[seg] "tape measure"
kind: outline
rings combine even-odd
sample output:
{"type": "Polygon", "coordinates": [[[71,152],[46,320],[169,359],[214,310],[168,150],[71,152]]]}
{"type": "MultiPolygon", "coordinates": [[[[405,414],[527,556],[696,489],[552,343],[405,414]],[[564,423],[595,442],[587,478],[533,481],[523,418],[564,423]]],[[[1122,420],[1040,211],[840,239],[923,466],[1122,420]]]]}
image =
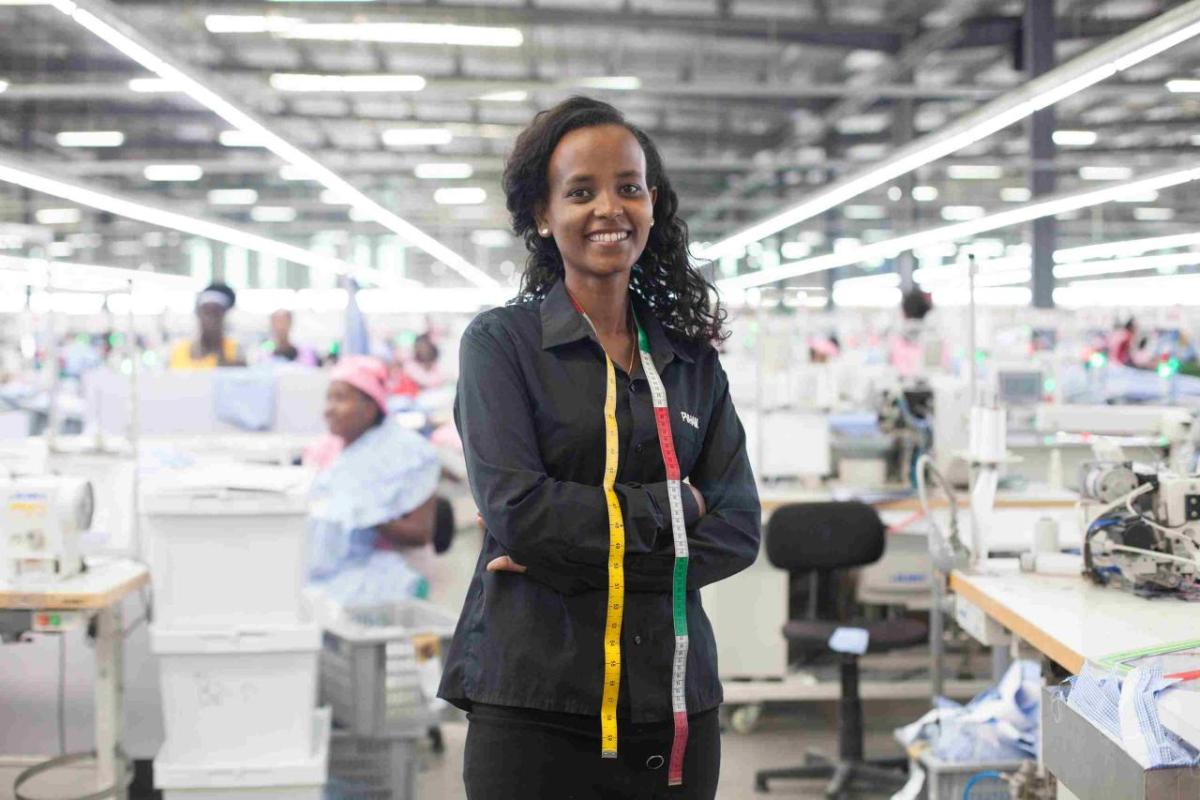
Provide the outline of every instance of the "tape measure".
{"type": "MultiPolygon", "coordinates": [[[[683,762],[688,736],[688,720],[686,702],[686,665],[689,642],[686,607],[686,584],[689,553],[683,509],[681,476],[674,446],[665,387],[654,365],[647,335],[634,314],[640,360],[650,386],[660,448],[667,474],[668,494],[675,558],[672,579],[672,605],[674,648],[670,685],[674,732],[668,772],[668,785],[682,785],[683,762]]],[[[602,485],[608,508],[609,530],[608,569],[608,595],[604,641],[604,679],[601,708],[602,758],[616,758],[618,737],[616,711],[620,678],[620,637],[623,617],[625,533],[624,524],[615,490],[619,446],[616,416],[616,384],[614,363],[605,352],[606,375],[605,418],[605,471],[602,485]]],[[[574,306],[591,326],[592,322],[572,296],[574,306]]]]}

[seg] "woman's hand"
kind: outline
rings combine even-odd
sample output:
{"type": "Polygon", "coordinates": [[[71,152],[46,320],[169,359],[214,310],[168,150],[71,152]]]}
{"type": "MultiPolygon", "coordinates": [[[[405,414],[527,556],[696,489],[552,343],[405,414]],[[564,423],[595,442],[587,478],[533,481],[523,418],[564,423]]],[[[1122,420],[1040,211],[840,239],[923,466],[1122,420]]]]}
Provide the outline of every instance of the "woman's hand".
{"type": "MultiPolygon", "coordinates": [[[[508,556],[501,556],[492,560],[487,564],[486,569],[489,572],[512,572],[520,574],[527,571],[526,567],[515,562],[508,556]]],[[[477,522],[481,531],[485,531],[485,524],[482,515],[477,512],[477,522]]]]}
{"type": "Polygon", "coordinates": [[[690,489],[698,505],[699,511],[699,516],[702,517],[706,514],[706,503],[702,494],[697,488],[689,483],[685,484],[685,486],[690,489]]]}

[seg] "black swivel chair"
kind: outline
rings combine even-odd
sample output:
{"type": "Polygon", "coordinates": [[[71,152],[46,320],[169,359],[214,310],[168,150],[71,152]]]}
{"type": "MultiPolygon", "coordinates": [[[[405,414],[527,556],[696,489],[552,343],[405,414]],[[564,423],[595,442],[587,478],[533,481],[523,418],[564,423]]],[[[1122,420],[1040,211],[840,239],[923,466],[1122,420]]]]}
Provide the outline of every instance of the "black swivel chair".
{"type": "MultiPolygon", "coordinates": [[[[877,561],[884,552],[885,528],[874,508],[859,502],[793,503],[774,512],[767,525],[766,544],[767,555],[772,564],[791,573],[808,572],[827,577],[831,571],[863,566],[877,561]]],[[[863,709],[859,692],[859,656],[839,653],[841,691],[837,714],[838,756],[836,760],[809,753],[803,767],[757,771],[755,779],[757,791],[768,792],[770,781],[778,779],[830,779],[825,797],[844,798],[855,787],[878,790],[894,789],[904,782],[903,761],[869,761],[864,759],[863,709]]],[[[859,627],[869,631],[869,654],[918,645],[928,640],[928,628],[923,622],[906,618],[873,621],[820,618],[812,596],[804,619],[791,619],[782,631],[788,641],[809,651],[829,652],[829,640],[838,627],[859,627]]]]}

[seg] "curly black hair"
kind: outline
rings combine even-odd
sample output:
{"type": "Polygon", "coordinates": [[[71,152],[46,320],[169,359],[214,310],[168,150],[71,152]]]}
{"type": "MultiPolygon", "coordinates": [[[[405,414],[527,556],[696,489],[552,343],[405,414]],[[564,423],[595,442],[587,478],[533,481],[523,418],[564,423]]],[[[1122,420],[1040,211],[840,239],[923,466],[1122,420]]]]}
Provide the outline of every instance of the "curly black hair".
{"type": "Polygon", "coordinates": [[[630,290],[649,306],[664,327],[685,340],[703,344],[724,339],[726,314],[716,296],[716,288],[690,263],[687,224],[676,216],[679,201],[665,172],[659,152],[648,136],[611,104],[578,95],[538,113],[518,137],[503,174],[503,186],[514,232],[523,239],[529,252],[519,293],[513,303],[541,299],[565,273],[561,255],[553,239],[539,236],[534,211],[547,199],[549,162],[559,142],[567,133],[585,127],[620,125],[632,133],[645,152],[648,186],[658,189],[653,211],[654,221],[647,243],[631,273],[630,290]]]}

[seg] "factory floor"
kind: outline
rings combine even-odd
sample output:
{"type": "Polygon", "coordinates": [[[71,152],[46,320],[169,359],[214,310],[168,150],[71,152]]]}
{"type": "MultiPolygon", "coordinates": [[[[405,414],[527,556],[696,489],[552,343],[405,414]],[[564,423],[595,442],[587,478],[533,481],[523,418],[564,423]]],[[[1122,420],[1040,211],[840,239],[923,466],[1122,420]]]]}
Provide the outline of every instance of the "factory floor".
{"type": "MultiPolygon", "coordinates": [[[[765,797],[786,798],[819,798],[824,796],[821,782],[773,782],[769,796],[754,792],[754,773],[758,769],[798,765],[806,747],[832,754],[837,749],[833,731],[834,709],[833,704],[806,704],[769,709],[752,733],[740,734],[728,731],[724,734],[721,776],[717,797],[721,800],[748,800],[765,797]]],[[[464,723],[454,723],[444,727],[446,750],[441,756],[426,752],[423,757],[416,800],[466,800],[461,778],[462,753],[466,730],[464,723]]],[[[883,702],[867,705],[867,751],[873,757],[897,757],[902,754],[890,736],[893,728],[916,718],[925,710],[920,703],[883,702]]],[[[24,787],[24,793],[39,800],[56,800],[74,797],[92,791],[86,773],[79,769],[64,769],[57,774],[42,777],[24,787]]],[[[12,783],[19,769],[0,767],[0,800],[13,800],[12,783]]],[[[868,800],[885,799],[889,794],[865,794],[854,795],[868,800]]]]}
{"type": "MultiPolygon", "coordinates": [[[[834,706],[831,702],[769,707],[752,733],[724,732],[720,787],[717,796],[721,800],[739,800],[766,796],[784,798],[823,798],[821,782],[772,784],[770,795],[759,795],[754,792],[754,773],[760,769],[796,766],[803,761],[805,748],[831,754],[836,751],[834,706]]],[[[461,778],[462,757],[466,731],[465,722],[444,725],[445,753],[424,752],[418,782],[417,800],[466,800],[461,778]]],[[[480,547],[480,534],[472,524],[462,526],[450,551],[436,559],[431,600],[447,607],[461,607],[480,547]]],[[[894,758],[903,755],[891,736],[894,728],[914,720],[927,710],[925,702],[879,702],[866,704],[867,753],[869,757],[894,758]]],[[[65,769],[54,775],[43,776],[25,786],[22,793],[40,800],[63,800],[96,791],[82,769],[65,769]]],[[[13,800],[12,783],[20,769],[0,757],[0,800],[13,800]]],[[[890,795],[855,795],[872,800],[890,795]]],[[[150,800],[150,795],[140,794],[130,800],[150,800]]],[[[467,514],[459,510],[460,525],[467,514]]]]}

